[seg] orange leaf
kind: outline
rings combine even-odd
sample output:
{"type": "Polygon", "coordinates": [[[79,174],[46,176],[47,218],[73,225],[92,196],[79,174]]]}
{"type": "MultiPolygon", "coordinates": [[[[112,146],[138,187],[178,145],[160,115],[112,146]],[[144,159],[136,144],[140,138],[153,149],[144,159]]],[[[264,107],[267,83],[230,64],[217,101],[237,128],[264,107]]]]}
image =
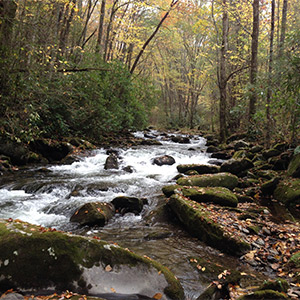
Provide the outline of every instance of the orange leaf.
{"type": "Polygon", "coordinates": [[[156,293],[152,298],[159,300],[162,299],[162,294],[160,293],[156,293]]]}

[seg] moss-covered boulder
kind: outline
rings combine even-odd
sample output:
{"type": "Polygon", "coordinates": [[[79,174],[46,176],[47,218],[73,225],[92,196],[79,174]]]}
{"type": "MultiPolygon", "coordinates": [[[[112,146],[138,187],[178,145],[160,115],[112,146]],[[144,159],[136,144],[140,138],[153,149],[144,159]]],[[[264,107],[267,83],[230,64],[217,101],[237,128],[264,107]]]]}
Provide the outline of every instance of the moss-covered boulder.
{"type": "Polygon", "coordinates": [[[201,187],[203,188],[197,187],[183,187],[182,186],[181,191],[184,196],[189,198],[197,202],[212,202],[219,205],[224,206],[237,207],[238,201],[238,200],[235,194],[228,189],[223,187],[201,187]]]}
{"type": "Polygon", "coordinates": [[[260,188],[263,195],[272,195],[278,184],[280,180],[279,177],[274,177],[273,179],[269,180],[261,185],[261,188],[260,188]]]}
{"type": "Polygon", "coordinates": [[[99,240],[72,235],[43,228],[19,221],[10,221],[0,220],[0,291],[5,291],[9,289],[14,289],[26,293],[61,291],[67,290],[83,294],[96,295],[114,291],[121,294],[139,294],[151,297],[157,293],[161,293],[164,298],[168,296],[172,299],[180,300],[184,298],[183,290],[179,282],[169,270],[158,263],[148,258],[139,256],[114,244],[110,244],[99,240]]]}
{"type": "Polygon", "coordinates": [[[287,172],[288,175],[293,177],[300,178],[300,153],[299,153],[295,155],[294,155],[290,163],[289,164],[287,172]]]}
{"type": "Polygon", "coordinates": [[[189,233],[211,246],[232,255],[240,255],[250,249],[249,244],[233,235],[220,225],[213,220],[210,216],[210,212],[207,211],[206,208],[198,203],[178,194],[173,194],[168,201],[168,205],[181,223],[182,223],[189,233]]]}
{"type": "Polygon", "coordinates": [[[283,203],[288,207],[288,206],[293,205],[300,203],[300,179],[287,178],[279,183],[276,188],[274,192],[274,198],[283,203]]]}
{"type": "Polygon", "coordinates": [[[185,186],[190,186],[209,187],[225,187],[232,190],[233,189],[238,185],[238,177],[229,173],[216,173],[218,174],[194,175],[196,176],[183,177],[177,180],[177,184],[185,186]]]}
{"type": "Polygon", "coordinates": [[[243,172],[253,167],[254,167],[254,165],[249,159],[245,158],[240,158],[242,159],[230,159],[230,160],[223,163],[220,170],[222,172],[229,172],[235,175],[239,175],[243,172]]]}
{"type": "Polygon", "coordinates": [[[263,152],[262,154],[265,159],[268,159],[272,157],[277,156],[281,154],[281,151],[277,149],[271,148],[273,149],[269,149],[264,151],[263,152]]]}
{"type": "Polygon", "coordinates": [[[262,285],[260,286],[258,290],[270,290],[287,293],[288,289],[289,289],[289,285],[287,281],[283,279],[279,278],[276,278],[278,279],[272,280],[264,281],[262,285]]]}
{"type": "Polygon", "coordinates": [[[202,174],[211,174],[218,173],[220,168],[217,166],[213,165],[195,164],[180,164],[182,165],[178,165],[177,168],[178,172],[182,173],[186,173],[186,172],[191,170],[196,171],[201,175],[202,174]]]}
{"type": "Polygon", "coordinates": [[[276,291],[270,290],[265,290],[261,291],[256,291],[240,297],[236,300],[269,300],[274,299],[279,300],[283,300],[290,299],[284,294],[276,291]]]}
{"type": "Polygon", "coordinates": [[[132,212],[136,214],[138,214],[142,211],[144,203],[143,204],[143,200],[135,197],[124,196],[120,196],[118,197],[117,197],[112,200],[112,204],[115,206],[116,210],[120,212],[122,214],[124,214],[128,212],[132,212]]]}
{"type": "Polygon", "coordinates": [[[173,193],[174,195],[174,193],[176,189],[180,189],[182,186],[175,184],[177,185],[172,185],[164,186],[162,189],[162,191],[166,197],[170,197],[173,193]]]}
{"type": "Polygon", "coordinates": [[[71,222],[75,222],[80,224],[81,225],[85,225],[94,226],[92,225],[104,226],[108,221],[110,219],[114,216],[115,212],[115,208],[114,207],[111,203],[99,202],[90,202],[92,203],[87,203],[85,204],[75,211],[70,220],[71,222]]]}

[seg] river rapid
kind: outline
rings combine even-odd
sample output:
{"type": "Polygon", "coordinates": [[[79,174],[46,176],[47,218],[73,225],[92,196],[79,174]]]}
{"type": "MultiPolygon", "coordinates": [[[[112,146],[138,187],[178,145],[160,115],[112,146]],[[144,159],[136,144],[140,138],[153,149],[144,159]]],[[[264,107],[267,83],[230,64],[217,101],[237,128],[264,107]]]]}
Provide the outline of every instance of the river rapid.
{"type": "MultiPolygon", "coordinates": [[[[165,136],[153,130],[150,134],[155,136],[162,144],[161,146],[139,146],[128,149],[118,149],[120,160],[120,170],[104,170],[104,163],[108,156],[105,149],[95,150],[80,158],[80,160],[69,165],[47,165],[47,172],[39,166],[32,167],[1,178],[0,183],[0,218],[6,218],[20,219],[31,223],[88,236],[97,236],[104,240],[116,242],[121,246],[126,247],[141,255],[145,255],[160,262],[172,270],[182,283],[187,299],[196,299],[204,290],[209,283],[191,265],[189,260],[193,257],[200,257],[232,266],[238,265],[239,261],[223,255],[188,235],[178,225],[163,217],[155,217],[154,211],[164,203],[165,199],[162,195],[161,188],[165,185],[176,182],[172,179],[178,174],[176,166],[180,164],[207,164],[210,159],[209,155],[205,152],[205,139],[199,136],[190,137],[190,144],[181,144],[165,140],[165,136]],[[96,228],[80,227],[68,220],[78,207],[88,202],[98,201],[109,202],[116,197],[122,195],[146,198],[148,203],[138,217],[132,214],[116,215],[104,228],[96,228]],[[176,163],[171,166],[159,166],[151,164],[154,157],[169,155],[175,158],[176,163]],[[130,174],[121,169],[130,165],[134,171],[130,174]]],[[[144,137],[143,132],[136,132],[135,137],[144,137]]]]}

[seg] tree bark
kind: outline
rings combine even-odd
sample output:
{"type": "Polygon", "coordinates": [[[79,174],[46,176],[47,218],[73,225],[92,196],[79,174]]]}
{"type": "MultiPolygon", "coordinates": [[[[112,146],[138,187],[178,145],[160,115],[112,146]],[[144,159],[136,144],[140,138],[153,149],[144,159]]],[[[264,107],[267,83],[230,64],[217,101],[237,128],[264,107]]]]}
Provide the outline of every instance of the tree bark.
{"type": "Polygon", "coordinates": [[[268,87],[267,91],[266,108],[266,142],[265,140],[267,149],[268,148],[270,147],[271,129],[271,125],[270,106],[270,102],[272,94],[272,81],[273,61],[273,42],[274,38],[275,18],[275,0],[272,0],[271,21],[270,42],[269,66],[268,75],[268,87]]]}
{"type": "Polygon", "coordinates": [[[101,8],[99,22],[98,33],[96,47],[96,51],[97,53],[101,52],[101,48],[102,42],[103,32],[104,22],[105,12],[106,0],[102,0],[101,4],[101,8]]]}
{"type": "Polygon", "coordinates": [[[225,141],[227,134],[226,110],[227,93],[226,88],[227,84],[226,67],[226,56],[228,48],[228,36],[229,24],[226,0],[222,0],[223,7],[222,28],[222,40],[220,58],[220,64],[219,83],[220,97],[219,114],[219,118],[220,140],[221,142],[225,141]]]}
{"type": "Polygon", "coordinates": [[[281,29],[280,41],[279,48],[279,52],[278,57],[281,57],[283,54],[286,30],[287,16],[287,10],[288,2],[289,1],[285,0],[283,2],[282,16],[281,29]]]}
{"type": "Polygon", "coordinates": [[[256,90],[256,86],[258,66],[258,48],[259,26],[259,0],[254,0],[253,3],[253,28],[252,35],[251,56],[250,73],[250,77],[251,93],[249,101],[249,122],[252,123],[253,117],[256,111],[257,94],[256,90]]]}

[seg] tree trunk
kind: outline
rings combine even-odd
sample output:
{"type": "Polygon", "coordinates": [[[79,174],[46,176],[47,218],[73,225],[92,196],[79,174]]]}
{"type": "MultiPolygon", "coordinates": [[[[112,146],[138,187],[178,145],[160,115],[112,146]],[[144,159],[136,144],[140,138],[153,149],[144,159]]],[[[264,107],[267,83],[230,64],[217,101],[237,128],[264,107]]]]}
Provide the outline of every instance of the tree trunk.
{"type": "Polygon", "coordinates": [[[103,34],[103,30],[104,22],[105,12],[106,0],[102,0],[101,7],[99,22],[98,33],[97,41],[96,46],[96,51],[97,53],[101,52],[101,47],[103,34]]]}
{"type": "Polygon", "coordinates": [[[268,148],[270,147],[271,129],[271,124],[270,107],[270,103],[272,92],[272,81],[273,61],[273,41],[274,37],[275,19],[275,0],[272,0],[271,22],[270,41],[270,46],[269,63],[268,86],[266,104],[266,119],[267,117],[266,124],[266,147],[268,148]]]}
{"type": "Polygon", "coordinates": [[[251,56],[250,73],[250,77],[251,93],[249,101],[249,122],[252,123],[253,117],[256,111],[257,94],[256,90],[256,86],[258,65],[258,48],[259,26],[259,0],[254,0],[253,3],[253,26],[252,37],[251,56]]]}
{"type": "Polygon", "coordinates": [[[288,1],[286,0],[284,0],[283,4],[282,15],[281,30],[280,41],[279,48],[279,52],[278,57],[281,57],[283,53],[284,47],[285,35],[286,31],[287,15],[287,7],[288,1]]]}
{"type": "Polygon", "coordinates": [[[226,110],[226,101],[227,95],[226,88],[227,84],[226,69],[226,55],[228,47],[228,36],[229,24],[226,0],[222,0],[223,6],[222,29],[222,40],[220,58],[220,68],[219,79],[220,101],[219,114],[220,136],[220,140],[221,142],[225,141],[227,135],[226,110]]]}

